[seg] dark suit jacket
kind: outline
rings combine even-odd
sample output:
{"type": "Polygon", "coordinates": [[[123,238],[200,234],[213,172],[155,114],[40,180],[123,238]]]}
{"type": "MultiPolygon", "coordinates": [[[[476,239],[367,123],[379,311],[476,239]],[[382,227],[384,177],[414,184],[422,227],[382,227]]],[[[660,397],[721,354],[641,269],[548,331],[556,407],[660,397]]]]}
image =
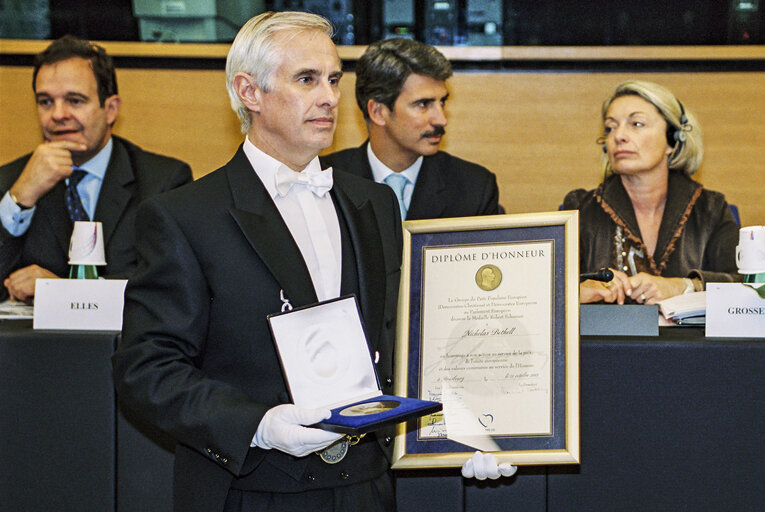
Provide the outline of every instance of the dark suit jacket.
{"type": "MultiPolygon", "coordinates": [[[[127,277],[135,266],[136,258],[134,247],[135,234],[134,223],[137,206],[146,198],[171,189],[192,181],[191,168],[185,163],[176,159],[148,152],[120,137],[113,136],[113,150],[101,188],[93,220],[102,222],[107,266],[99,269],[99,274],[108,277],[127,277]]],[[[64,205],[65,184],[62,180],[51,191],[39,200],[29,228],[22,237],[13,237],[0,225],[0,279],[5,279],[12,271],[35,263],[62,277],[68,276],[68,252],[72,226],[64,205]]],[[[0,194],[4,194],[14,183],[30,158],[30,153],[0,168],[0,194]]],[[[0,295],[7,296],[5,288],[1,287],[0,295]]]]}
{"type": "MultiPolygon", "coordinates": [[[[177,439],[174,485],[175,510],[208,512],[222,509],[229,487],[271,492],[298,492],[369,480],[384,473],[390,466],[376,442],[359,443],[340,464],[329,466],[314,455],[296,458],[279,451],[248,448],[265,411],[289,399],[265,316],[281,311],[280,289],[296,308],[317,301],[305,262],[279,213],[241,148],[227,165],[188,186],[145,202],[137,217],[139,264],[127,287],[122,341],[113,359],[118,395],[123,406],[177,439]]],[[[359,303],[371,353],[381,352],[377,370],[385,393],[392,393],[394,331],[401,258],[401,226],[396,198],[389,188],[337,171],[331,193],[344,233],[342,291],[359,289],[359,303]],[[348,283],[347,275],[353,275],[356,282],[348,283]]]]}
{"type": "MultiPolygon", "coordinates": [[[[738,243],[739,230],[723,194],[705,189],[691,178],[678,171],[671,171],[669,175],[666,203],[653,256],[647,259],[651,266],[646,271],[666,277],[696,277],[705,282],[728,282],[742,280],[737,271],[735,249],[738,243]]],[[[618,175],[611,175],[594,190],[577,189],[568,193],[564,200],[563,209],[580,211],[580,272],[593,272],[605,266],[617,268],[614,236],[618,225],[624,230],[625,245],[633,245],[648,255],[648,250],[643,241],[631,200],[618,175]]]]}
{"type": "MultiPolygon", "coordinates": [[[[406,220],[458,217],[498,214],[498,189],[495,175],[482,166],[455,157],[445,152],[440,151],[434,155],[424,157],[421,169],[416,181],[406,220]]],[[[367,155],[366,142],[359,147],[347,149],[321,157],[322,167],[332,166],[365,178],[374,179],[367,155]]]]}

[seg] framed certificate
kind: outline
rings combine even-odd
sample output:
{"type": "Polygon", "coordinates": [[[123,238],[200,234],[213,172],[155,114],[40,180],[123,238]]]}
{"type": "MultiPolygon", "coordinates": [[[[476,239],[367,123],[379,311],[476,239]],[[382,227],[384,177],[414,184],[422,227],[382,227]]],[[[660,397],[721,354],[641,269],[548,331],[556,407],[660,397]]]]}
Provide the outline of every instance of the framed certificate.
{"type": "Polygon", "coordinates": [[[398,426],[395,443],[393,469],[418,468],[459,467],[477,450],[492,451],[499,461],[517,465],[579,463],[579,396],[578,211],[557,212],[413,221],[404,222],[404,251],[398,313],[396,356],[396,395],[441,402],[444,410],[398,426]]]}

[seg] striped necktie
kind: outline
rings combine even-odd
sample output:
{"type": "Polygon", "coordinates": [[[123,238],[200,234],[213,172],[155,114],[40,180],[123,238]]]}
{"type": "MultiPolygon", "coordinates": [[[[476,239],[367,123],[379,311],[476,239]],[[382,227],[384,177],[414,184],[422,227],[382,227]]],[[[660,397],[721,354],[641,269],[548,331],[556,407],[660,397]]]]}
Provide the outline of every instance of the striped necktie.
{"type": "Polygon", "coordinates": [[[77,187],[78,183],[86,176],[87,172],[81,169],[75,169],[69,178],[65,193],[65,204],[70,218],[72,222],[79,221],[89,221],[90,219],[83,206],[77,187]]]}

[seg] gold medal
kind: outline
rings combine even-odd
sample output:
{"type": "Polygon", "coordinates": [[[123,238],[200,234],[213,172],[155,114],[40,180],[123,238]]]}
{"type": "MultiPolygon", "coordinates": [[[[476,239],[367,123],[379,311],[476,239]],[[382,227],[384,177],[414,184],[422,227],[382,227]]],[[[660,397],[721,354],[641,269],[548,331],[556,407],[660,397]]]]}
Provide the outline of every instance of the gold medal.
{"type": "Polygon", "coordinates": [[[475,275],[475,282],[479,288],[485,291],[492,291],[498,287],[502,280],[502,273],[497,266],[488,264],[479,268],[475,275]]]}
{"type": "Polygon", "coordinates": [[[347,407],[338,413],[342,416],[361,416],[377,414],[391,410],[399,406],[399,402],[391,401],[373,401],[371,402],[365,402],[347,407]]]}

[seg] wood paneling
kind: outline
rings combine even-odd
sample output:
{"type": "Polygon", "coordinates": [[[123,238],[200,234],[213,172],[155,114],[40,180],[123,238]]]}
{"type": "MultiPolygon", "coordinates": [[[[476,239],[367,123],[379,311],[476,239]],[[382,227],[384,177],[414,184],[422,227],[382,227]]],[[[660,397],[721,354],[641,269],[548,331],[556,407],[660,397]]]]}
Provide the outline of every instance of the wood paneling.
{"type": "MultiPolygon", "coordinates": [[[[458,72],[449,82],[451,97],[448,103],[449,123],[442,149],[484,165],[499,175],[500,201],[510,213],[555,210],[568,190],[579,187],[593,188],[601,178],[598,168],[600,149],[594,142],[600,132],[599,113],[601,103],[619,81],[634,77],[663,83],[677,94],[687,108],[697,113],[704,131],[705,161],[697,178],[709,188],[725,193],[729,201],[739,206],[744,226],[765,223],[765,72],[636,73],[530,72],[458,72]]],[[[197,178],[225,163],[242,139],[238,122],[229,105],[222,71],[119,69],[118,78],[124,105],[114,131],[146,148],[189,161],[197,178]]],[[[0,162],[6,162],[33,149],[40,140],[30,83],[31,67],[0,67],[0,162]]],[[[339,124],[331,151],[362,143],[367,134],[353,94],[354,74],[348,72],[343,79],[339,124]]]]}
{"type": "MultiPolygon", "coordinates": [[[[757,60],[765,60],[765,45],[722,45],[718,46],[504,46],[438,46],[439,50],[450,60],[471,61],[525,60],[543,61],[548,60],[563,61],[606,60],[757,60]]],[[[138,42],[98,41],[111,56],[187,58],[226,58],[230,44],[138,42]]],[[[0,54],[34,55],[47,47],[50,41],[0,39],[0,54]]],[[[338,46],[338,52],[342,60],[357,60],[367,46],[338,46]]]]}

